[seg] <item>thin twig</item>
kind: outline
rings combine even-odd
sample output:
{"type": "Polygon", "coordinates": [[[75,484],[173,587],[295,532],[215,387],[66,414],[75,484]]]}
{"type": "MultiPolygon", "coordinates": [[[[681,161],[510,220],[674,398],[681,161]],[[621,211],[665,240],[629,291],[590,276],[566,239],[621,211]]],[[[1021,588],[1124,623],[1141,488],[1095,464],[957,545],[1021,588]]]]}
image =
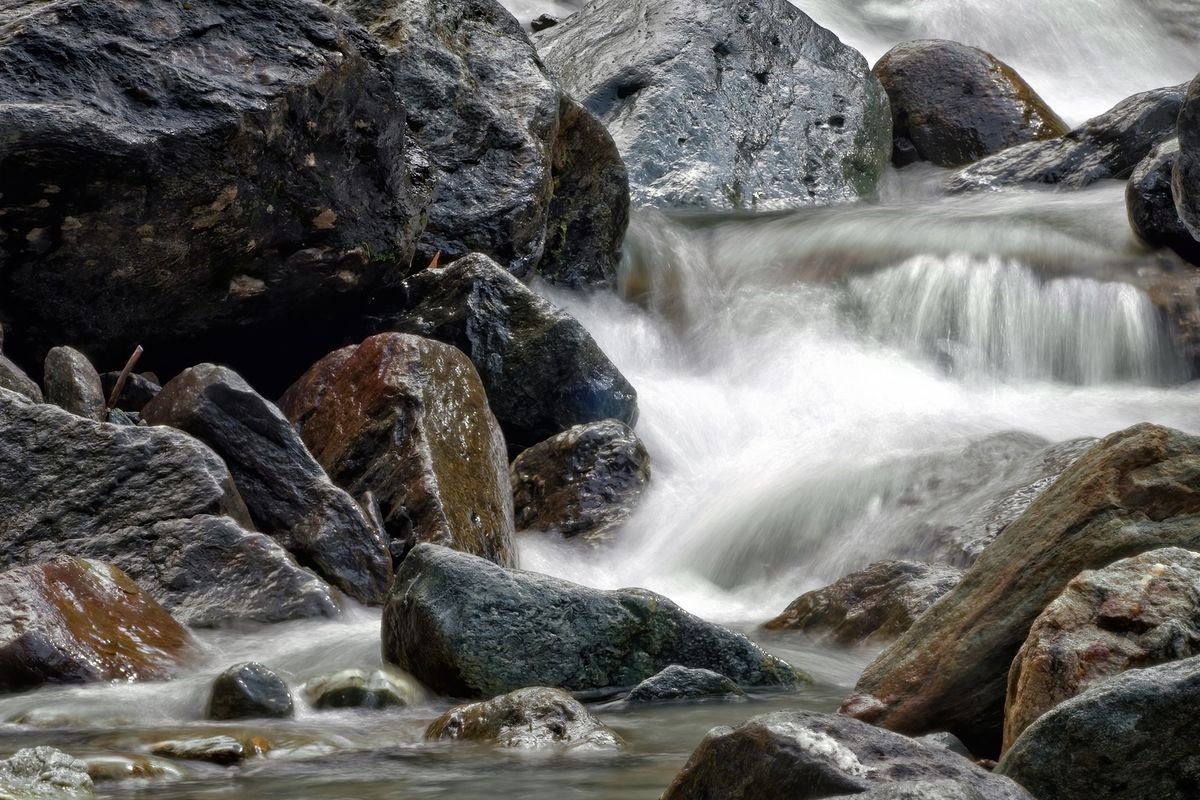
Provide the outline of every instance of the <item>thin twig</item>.
{"type": "Polygon", "coordinates": [[[107,401],[105,409],[105,419],[107,420],[109,414],[116,405],[124,388],[126,381],[143,353],[143,346],[137,345],[120,374],[107,401]]]}

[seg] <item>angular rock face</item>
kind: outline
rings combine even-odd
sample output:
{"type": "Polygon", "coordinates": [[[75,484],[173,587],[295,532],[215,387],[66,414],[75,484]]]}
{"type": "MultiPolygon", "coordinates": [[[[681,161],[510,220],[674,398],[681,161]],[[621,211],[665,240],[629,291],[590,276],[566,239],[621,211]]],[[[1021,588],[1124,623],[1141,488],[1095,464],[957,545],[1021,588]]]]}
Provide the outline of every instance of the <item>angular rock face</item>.
{"type": "Polygon", "coordinates": [[[431,723],[424,737],[429,740],[470,740],[488,742],[502,747],[528,749],[562,746],[570,748],[615,749],[621,745],[619,737],[587,711],[585,707],[567,693],[557,689],[534,687],[518,690],[486,701],[453,708],[431,723]]]}
{"type": "Polygon", "coordinates": [[[626,698],[628,703],[643,703],[722,698],[739,698],[745,695],[730,678],[710,670],[689,668],[676,665],[672,665],[657,674],[641,682],[630,691],[626,698]]]}
{"type": "Polygon", "coordinates": [[[717,800],[721,798],[793,798],[800,800],[840,797],[975,798],[991,800],[1031,800],[1031,796],[1011,780],[991,774],[958,755],[845,717],[804,711],[783,711],[757,716],[735,728],[716,727],[704,739],[664,794],[662,800],[717,800]],[[937,793],[926,784],[931,782],[941,783],[937,793]]]}
{"type": "Polygon", "coordinates": [[[1180,146],[1180,154],[1175,163],[1172,182],[1173,193],[1179,217],[1195,239],[1200,240],[1200,75],[1187,88],[1186,97],[1178,118],[1178,134],[1180,146]]]}
{"type": "Polygon", "coordinates": [[[463,697],[494,695],[529,686],[546,686],[570,691],[613,690],[630,687],[673,664],[716,671],[745,686],[793,686],[808,678],[760,649],[744,637],[690,615],[665,598],[643,590],[599,591],[535,573],[504,569],[479,558],[432,545],[419,545],[405,559],[393,584],[383,615],[383,656],[440,693],[463,697]]]}
{"type": "Polygon", "coordinates": [[[260,663],[249,662],[233,666],[223,672],[214,680],[207,713],[208,719],[227,720],[254,718],[284,718],[293,716],[294,712],[292,697],[287,685],[278,675],[260,663]]]}
{"type": "Polygon", "coordinates": [[[1152,246],[1169,247],[1189,261],[1200,264],[1200,240],[1194,237],[1181,220],[1172,188],[1172,175],[1181,150],[1178,139],[1170,139],[1157,146],[1135,169],[1127,185],[1126,196],[1128,215],[1131,226],[1140,239],[1152,246]]]}
{"type": "Polygon", "coordinates": [[[862,57],[785,0],[594,0],[560,24],[536,35],[539,52],[567,90],[608,127],[626,163],[634,205],[764,209],[854,199],[872,194],[892,149],[887,97],[862,57]]]}
{"type": "Polygon", "coordinates": [[[213,358],[231,357],[272,371],[280,357],[311,360],[329,347],[312,343],[314,314],[330,332],[339,320],[356,320],[363,299],[399,278],[410,263],[428,199],[422,171],[406,139],[404,110],[378,44],[350,20],[308,0],[216,0],[197,7],[159,0],[129,4],[70,0],[52,4],[19,4],[1,13],[0,72],[13,78],[0,86],[0,212],[1,309],[15,323],[14,350],[35,358],[61,342],[86,342],[95,359],[123,359],[138,341],[165,357],[194,346],[213,358]]]}
{"type": "Polygon", "coordinates": [[[295,425],[312,453],[334,481],[357,497],[369,491],[377,499],[394,550],[405,551],[416,542],[436,542],[504,564],[515,564],[512,498],[508,483],[505,442],[472,363],[459,350],[436,341],[389,332],[369,338],[360,345],[338,351],[312,367],[281,399],[281,407],[295,425]]]}
{"type": "Polygon", "coordinates": [[[1104,567],[1119,559],[1167,546],[1200,547],[1200,438],[1145,423],[1107,437],[1077,461],[1016,520],[1003,531],[964,575],[962,581],[869,666],[842,710],[860,718],[907,734],[946,729],[958,736],[978,755],[998,753],[1001,743],[1006,673],[1036,618],[1080,571],[1104,567]]]}
{"type": "Polygon", "coordinates": [[[192,643],[189,633],[119,569],[103,562],[63,556],[46,563],[12,569],[0,574],[0,691],[19,691],[47,683],[161,679],[169,676],[187,657],[192,643]]]}
{"type": "Polygon", "coordinates": [[[996,771],[1013,779],[1038,797],[1059,800],[1192,800],[1200,783],[1200,761],[1196,757],[1195,742],[1200,733],[1200,657],[1131,671],[1099,683],[1081,695],[1056,707],[1024,731],[1002,759],[996,771]]]}
{"type": "Polygon", "coordinates": [[[44,397],[40,387],[19,367],[4,355],[0,353],[0,389],[5,389],[14,392],[35,403],[44,403],[44,397]]]}
{"type": "Polygon", "coordinates": [[[123,570],[179,620],[188,624],[212,624],[239,619],[268,621],[337,613],[327,587],[269,538],[243,529],[251,522],[224,464],[211,450],[185,434],[161,428],[124,427],[90,422],[50,405],[33,405],[13,393],[0,390],[0,517],[7,522],[0,530],[0,565],[36,564],[61,553],[108,560],[123,570]]]}
{"type": "Polygon", "coordinates": [[[1067,134],[1069,128],[1012,68],[982,50],[947,40],[923,40],[901,43],[884,55],[872,70],[889,96],[893,122],[893,134],[898,152],[912,146],[919,159],[948,167],[965,165],[1019,144],[1054,138],[1067,134]]]}
{"type": "Polygon", "coordinates": [[[828,587],[801,595],[778,616],[763,625],[767,630],[799,630],[815,635],[828,637],[841,644],[852,645],[874,640],[895,638],[904,632],[937,600],[956,586],[961,578],[962,572],[954,567],[886,560],[844,577],[828,587]]]}
{"type": "Polygon", "coordinates": [[[45,359],[44,379],[47,401],[79,416],[99,422],[105,421],[106,415],[105,398],[99,375],[87,357],[70,347],[55,347],[50,350],[45,359]]]}
{"type": "Polygon", "coordinates": [[[451,344],[468,355],[479,372],[491,406],[504,431],[509,447],[518,452],[577,424],[612,418],[633,425],[637,416],[636,392],[578,321],[534,293],[485,256],[474,254],[442,268],[424,270],[404,282],[409,301],[405,310],[375,323],[381,329],[405,331],[451,344]]]}
{"type": "Polygon", "coordinates": [[[568,537],[581,537],[594,542],[603,542],[631,514],[650,477],[650,459],[642,442],[628,426],[615,420],[575,426],[522,452],[510,467],[516,523],[520,530],[557,531],[568,537]]]}
{"type": "Polygon", "coordinates": [[[166,385],[142,410],[142,420],[152,425],[166,425],[185,431],[204,442],[223,458],[254,522],[297,557],[351,597],[366,603],[381,604],[392,575],[391,556],[380,532],[375,530],[355,501],[331,482],[284,415],[229,368],[203,364],[186,370],[166,385]]]}
{"type": "Polygon", "coordinates": [[[1176,122],[1184,97],[1184,85],[1153,90],[1132,96],[1105,113],[1088,121],[1059,139],[1020,145],[984,159],[954,175],[948,183],[949,189],[960,190],[1009,186],[1024,183],[1052,184],[1072,188],[1081,188],[1103,179],[1128,177],[1135,167],[1160,143],[1175,136],[1176,122]]]}
{"type": "Polygon", "coordinates": [[[53,748],[43,746],[19,751],[10,758],[0,762],[0,796],[9,797],[19,800],[38,798],[72,800],[93,797],[93,783],[88,773],[87,764],[53,748]]]}
{"type": "Polygon", "coordinates": [[[1027,727],[1055,706],[1119,672],[1200,654],[1200,554],[1178,548],[1165,548],[1119,561],[1100,570],[1081,573],[1038,617],[1009,671],[1003,746],[1008,748],[1027,727]]]}
{"type": "Polygon", "coordinates": [[[496,0],[463,0],[454,4],[424,0],[340,0],[336,3],[366,25],[388,48],[387,61],[408,114],[409,126],[439,172],[439,185],[416,259],[423,267],[439,250],[447,261],[474,252],[485,252],[521,278],[538,273],[554,281],[577,285],[613,283],[629,207],[627,180],[616,148],[608,134],[579,136],[578,108],[547,73],[521,25],[496,0]],[[594,224],[587,218],[589,209],[611,217],[611,224],[594,224]]]}

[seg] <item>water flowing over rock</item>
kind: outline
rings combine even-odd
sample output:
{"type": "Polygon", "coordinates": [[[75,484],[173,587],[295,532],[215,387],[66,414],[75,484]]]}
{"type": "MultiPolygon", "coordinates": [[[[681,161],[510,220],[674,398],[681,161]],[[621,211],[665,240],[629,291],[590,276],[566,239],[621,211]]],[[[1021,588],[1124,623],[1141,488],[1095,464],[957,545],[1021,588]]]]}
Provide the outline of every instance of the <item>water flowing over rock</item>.
{"type": "Polygon", "coordinates": [[[982,160],[954,175],[947,184],[953,190],[995,188],[1026,183],[1052,184],[1068,188],[1080,188],[1107,178],[1127,178],[1133,170],[1158,145],[1176,135],[1176,121],[1183,102],[1185,86],[1175,86],[1144,92],[1126,99],[1107,112],[1089,120],[1060,138],[1016,146],[982,160]]]}
{"type": "Polygon", "coordinates": [[[744,693],[730,678],[708,669],[689,668],[678,665],[671,665],[657,674],[643,681],[633,688],[625,698],[628,703],[644,703],[736,698],[744,697],[744,693]]]}
{"type": "Polygon", "coordinates": [[[93,797],[93,782],[89,776],[86,763],[51,747],[43,746],[21,750],[0,763],[0,796],[17,800],[82,800],[93,797]]]}
{"type": "Polygon", "coordinates": [[[45,359],[44,379],[46,400],[76,415],[99,422],[106,421],[105,397],[99,375],[86,356],[70,347],[55,347],[50,350],[45,359]]]}
{"type": "Polygon", "coordinates": [[[894,638],[904,632],[937,600],[955,587],[961,578],[961,571],[954,567],[898,561],[886,561],[873,564],[861,571],[848,575],[827,587],[801,595],[778,616],[763,625],[767,630],[798,630],[820,636],[827,636],[838,643],[852,645],[874,640],[894,638]]]}
{"type": "Polygon", "coordinates": [[[1032,722],[1054,707],[1111,676],[1127,670],[1190,657],[1200,653],[1200,554],[1178,548],[1165,548],[1118,561],[1100,570],[1081,573],[1038,617],[1009,671],[1003,746],[1007,749],[1032,722]]]}
{"type": "Polygon", "coordinates": [[[334,481],[356,497],[370,491],[378,503],[394,551],[403,552],[419,541],[440,543],[508,565],[515,564],[513,512],[504,437],[490,408],[477,372],[463,352],[440,342],[406,334],[384,333],[334,353],[314,365],[279,401],[312,453],[334,481]]]}
{"type": "Polygon", "coordinates": [[[305,687],[305,693],[311,705],[317,709],[357,708],[376,709],[414,705],[420,697],[420,690],[411,679],[399,672],[384,668],[368,672],[361,669],[347,669],[331,675],[320,676],[308,682],[305,687]]]}
{"type": "Polygon", "coordinates": [[[487,391],[488,403],[499,421],[513,454],[577,424],[613,418],[632,426],[637,418],[636,392],[578,321],[536,294],[484,255],[472,254],[445,267],[424,270],[404,282],[409,300],[405,309],[375,323],[378,328],[408,332],[454,345],[471,358],[487,391]]]}
{"type": "Polygon", "coordinates": [[[891,137],[887,98],[863,57],[785,0],[594,0],[561,23],[536,35],[538,50],[567,90],[608,127],[626,163],[634,205],[761,209],[849,200],[873,194],[891,151],[891,137]]]}
{"type": "Polygon", "coordinates": [[[207,363],[186,370],[167,384],[142,410],[142,419],[149,424],[171,426],[197,437],[224,459],[253,521],[295,555],[301,563],[311,564],[317,572],[348,595],[366,603],[381,604],[393,573],[387,544],[350,495],[333,484],[305,446],[287,418],[230,369],[207,363]]]}
{"type": "Polygon", "coordinates": [[[939,601],[864,671],[853,696],[844,703],[843,711],[878,725],[911,734],[944,729],[960,737],[976,754],[987,755],[1000,751],[1007,671],[1037,617],[1080,571],[1104,567],[1117,560],[1167,546],[1195,547],[1200,545],[1200,438],[1145,423],[1109,436],[1085,454],[989,545],[956,587],[939,601]]]}
{"type": "Polygon", "coordinates": [[[1194,237],[1181,220],[1172,188],[1172,177],[1175,165],[1179,158],[1180,148],[1178,139],[1169,139],[1156,147],[1134,170],[1127,185],[1126,198],[1128,214],[1131,226],[1140,239],[1152,246],[1171,248],[1185,259],[1200,265],[1200,240],[1194,237]]]}
{"type": "Polygon", "coordinates": [[[631,687],[673,664],[716,671],[744,686],[792,687],[808,678],[762,650],[743,636],[692,616],[666,598],[644,590],[600,591],[536,573],[504,569],[482,559],[433,545],[418,545],[401,564],[383,614],[383,655],[436,691],[454,696],[489,696],[531,686],[544,686],[572,691],[617,690],[631,687]]]}
{"type": "Polygon", "coordinates": [[[1020,783],[1037,797],[1058,800],[1192,800],[1200,783],[1200,760],[1196,758],[1195,742],[1200,733],[1200,657],[1133,670],[1097,684],[1084,693],[1054,708],[1025,730],[1001,760],[996,771],[1020,783]]]}
{"type": "Polygon", "coordinates": [[[169,676],[187,659],[192,643],[189,633],[119,569],[104,562],[61,556],[47,563],[16,568],[0,573],[0,691],[19,691],[47,683],[161,679],[169,676]]]}
{"type": "Polygon", "coordinates": [[[13,349],[33,362],[54,344],[85,343],[92,358],[122,362],[137,342],[166,358],[193,348],[273,373],[280,359],[308,363],[330,347],[320,339],[358,317],[363,299],[400,279],[410,263],[429,197],[420,153],[407,143],[404,109],[378,43],[351,20],[309,0],[217,0],[196,5],[156,0],[134,3],[71,1],[17,4],[0,13],[0,72],[10,77],[0,87],[0,221],[1,310],[14,324],[13,349]],[[313,317],[321,318],[324,331],[314,332],[313,317]]]}
{"type": "Polygon", "coordinates": [[[1194,238],[1200,241],[1200,75],[1188,87],[1186,97],[1178,118],[1178,132],[1180,152],[1174,167],[1172,188],[1179,216],[1194,238]]]}
{"type": "Polygon", "coordinates": [[[189,624],[210,624],[238,620],[271,621],[337,613],[326,585],[294,561],[283,548],[264,535],[249,532],[250,520],[225,464],[211,450],[185,434],[165,428],[127,427],[91,422],[51,405],[34,405],[14,394],[0,389],[0,517],[7,521],[0,531],[0,561],[4,566],[39,563],[61,553],[100,559],[117,565],[180,621],[189,624]]]}
{"type": "Polygon", "coordinates": [[[286,718],[294,715],[294,707],[290,691],[286,683],[275,673],[260,663],[248,662],[233,666],[221,673],[213,682],[207,713],[208,719],[221,720],[231,720],[253,718],[286,718]]]}
{"type": "Polygon", "coordinates": [[[719,727],[709,732],[663,796],[661,800],[719,800],[723,798],[790,798],[808,800],[849,796],[907,798],[930,800],[941,797],[977,800],[1033,800],[1014,781],[991,774],[958,755],[846,717],[805,711],[782,711],[757,716],[735,728],[719,727]]]}
{"type": "Polygon", "coordinates": [[[965,165],[1019,144],[1055,138],[1066,134],[1069,128],[1011,67],[983,50],[946,40],[920,40],[896,45],[877,62],[873,70],[889,96],[893,122],[894,150],[893,160],[902,163],[894,155],[912,147],[918,159],[949,167],[965,165]]]}
{"type": "Polygon", "coordinates": [[[567,693],[553,688],[533,687],[518,690],[486,701],[453,708],[431,723],[424,737],[429,740],[470,740],[488,742],[506,748],[537,749],[556,746],[569,748],[612,749],[620,747],[620,738],[587,711],[585,707],[567,693]]]}
{"type": "Polygon", "coordinates": [[[599,543],[605,541],[632,512],[650,477],[650,457],[641,441],[627,425],[614,419],[576,426],[522,452],[513,462],[510,468],[516,523],[519,530],[553,531],[599,543]]]}

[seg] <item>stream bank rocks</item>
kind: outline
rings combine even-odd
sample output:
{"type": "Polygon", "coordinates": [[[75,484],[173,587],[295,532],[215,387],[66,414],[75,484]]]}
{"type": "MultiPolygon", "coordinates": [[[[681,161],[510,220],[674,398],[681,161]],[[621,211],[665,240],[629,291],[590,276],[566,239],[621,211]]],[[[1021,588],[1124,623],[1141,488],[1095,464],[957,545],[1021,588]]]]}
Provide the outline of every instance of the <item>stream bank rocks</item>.
{"type": "Polygon", "coordinates": [[[893,161],[901,166],[914,160],[925,160],[944,167],[962,166],[1019,144],[1055,138],[1066,134],[1069,128],[1011,67],[982,50],[947,40],[921,40],[902,43],[888,51],[876,64],[873,71],[888,94],[893,122],[893,161]]]}
{"type": "Polygon", "coordinates": [[[625,161],[634,205],[761,209],[850,200],[874,194],[891,149],[891,122],[885,93],[862,57],[785,0],[593,0],[572,16],[535,36],[540,55],[560,78],[565,89],[606,125],[625,161]]]}
{"type": "Polygon", "coordinates": [[[576,691],[627,689],[673,664],[716,671],[747,687],[792,687],[809,679],[785,663],[761,650],[744,637],[690,615],[665,598],[644,590],[600,591],[535,573],[501,568],[485,560],[442,547],[419,544],[401,564],[384,609],[382,650],[385,661],[394,663],[437,692],[460,697],[491,696],[534,685],[576,691]]]}
{"type": "Polygon", "coordinates": [[[187,630],[118,568],[99,561],[61,556],[45,563],[10,569],[0,574],[0,692],[21,691],[46,683],[67,683],[121,680],[147,680],[167,678],[188,658],[193,642],[187,630]]]}
{"type": "Polygon", "coordinates": [[[709,732],[664,794],[661,800],[717,800],[721,798],[802,798],[806,800],[851,796],[867,798],[908,798],[916,800],[1032,800],[1031,796],[1012,780],[992,774],[959,755],[846,717],[803,711],[781,711],[755,717],[735,728],[719,727],[709,732]]]}
{"type": "Polygon", "coordinates": [[[569,694],[556,688],[531,687],[517,690],[482,702],[455,707],[430,724],[425,734],[427,740],[469,740],[486,742],[505,748],[534,749],[553,747],[596,749],[617,749],[621,744],[619,737],[588,712],[586,708],[569,694]]]}
{"type": "Polygon", "coordinates": [[[285,395],[279,403],[314,456],[337,484],[358,497],[370,492],[379,506],[393,553],[399,558],[417,542],[436,542],[507,565],[515,564],[513,513],[505,441],[473,364],[460,350],[437,341],[400,333],[383,333],[336,352],[316,363],[285,395]]]}
{"type": "Polygon", "coordinates": [[[0,797],[11,798],[15,800],[83,800],[93,797],[93,783],[86,763],[51,747],[41,746],[20,750],[9,758],[0,762],[0,797]]]}

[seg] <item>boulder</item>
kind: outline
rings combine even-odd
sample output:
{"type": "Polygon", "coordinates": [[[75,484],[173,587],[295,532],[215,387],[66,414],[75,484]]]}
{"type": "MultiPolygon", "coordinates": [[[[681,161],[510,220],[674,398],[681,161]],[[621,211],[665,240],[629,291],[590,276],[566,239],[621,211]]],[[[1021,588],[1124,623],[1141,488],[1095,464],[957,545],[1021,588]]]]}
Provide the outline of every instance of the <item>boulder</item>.
{"type": "Polygon", "coordinates": [[[85,763],[51,747],[41,746],[21,750],[9,758],[0,762],[0,797],[16,800],[73,800],[93,797],[93,784],[85,763]]]}
{"type": "Polygon", "coordinates": [[[316,678],[306,683],[305,692],[311,705],[318,709],[345,708],[360,708],[377,709],[391,707],[402,707],[414,705],[420,696],[420,689],[403,675],[385,668],[375,670],[369,673],[360,669],[347,669],[334,674],[316,678]]]}
{"type": "Polygon", "coordinates": [[[99,561],[61,556],[46,563],[10,569],[0,574],[0,692],[19,691],[47,683],[161,679],[167,677],[188,657],[193,641],[185,628],[118,568],[99,561]]]}
{"type": "Polygon", "coordinates": [[[208,718],[214,720],[232,720],[252,718],[287,718],[295,715],[291,694],[286,683],[274,672],[258,662],[246,662],[229,668],[216,677],[213,683],[207,713],[208,718]]]}
{"type": "Polygon", "coordinates": [[[1176,205],[1172,187],[1172,174],[1179,155],[1179,139],[1170,139],[1157,146],[1133,171],[1126,189],[1126,202],[1130,225],[1140,239],[1150,246],[1170,248],[1189,261],[1200,265],[1200,240],[1194,237],[1181,220],[1176,205]]]}
{"type": "Polygon", "coordinates": [[[516,524],[519,530],[555,531],[568,538],[579,537],[594,542],[606,541],[633,511],[650,478],[650,458],[642,442],[629,426],[616,420],[605,421],[574,426],[522,452],[513,462],[510,468],[516,524]]]}
{"type": "Polygon", "coordinates": [[[282,398],[281,409],[296,426],[313,455],[336,483],[357,497],[369,491],[380,505],[386,530],[396,550],[403,553],[416,542],[437,542],[505,564],[515,564],[513,516],[504,438],[488,404],[478,373],[463,352],[443,343],[405,334],[385,333],[335,353],[313,366],[282,398]]]}
{"type": "Polygon", "coordinates": [[[855,645],[874,640],[893,639],[909,629],[917,618],[958,583],[963,573],[955,567],[899,561],[876,562],[860,571],[847,575],[830,586],[801,595],[778,616],[763,625],[768,630],[799,630],[813,635],[827,637],[840,644],[855,645]]]}
{"type": "Polygon", "coordinates": [[[561,23],[561,18],[548,13],[544,13],[530,21],[530,28],[532,32],[536,33],[547,29],[561,23]]]}
{"type": "Polygon", "coordinates": [[[1187,88],[1185,100],[1181,108],[1177,124],[1180,153],[1174,165],[1172,185],[1177,211],[1180,219],[1194,238],[1200,240],[1200,75],[1187,88]]]}
{"type": "Polygon", "coordinates": [[[728,699],[744,697],[744,693],[732,679],[711,670],[689,668],[678,665],[671,665],[657,674],[641,682],[630,691],[626,698],[626,702],[639,704],[655,702],[709,699],[728,699]]]}
{"type": "MultiPolygon", "coordinates": [[[[891,105],[894,140],[911,144],[918,158],[945,167],[962,166],[1019,144],[1061,137],[1069,131],[1068,127],[1011,67],[983,50],[947,40],[923,40],[900,43],[885,54],[872,69],[887,93],[891,105]]],[[[899,152],[908,149],[902,143],[899,152]]]]}
{"type": "Polygon", "coordinates": [[[171,739],[153,743],[149,749],[156,755],[177,759],[209,762],[227,766],[235,764],[250,758],[261,756],[272,749],[269,742],[258,736],[236,736],[221,734],[212,736],[171,739]]]}
{"type": "Polygon", "coordinates": [[[1059,800],[1192,800],[1200,783],[1200,758],[1196,756],[1195,741],[1200,732],[1200,658],[1193,658],[1130,671],[1098,683],[1080,695],[1057,706],[1026,729],[1001,760],[996,772],[1012,778],[1038,797],[1059,800]]]}
{"type": "Polygon", "coordinates": [[[462,740],[481,741],[508,748],[535,749],[558,746],[571,748],[616,749],[622,745],[619,737],[587,711],[583,705],[565,692],[554,688],[533,687],[521,689],[481,702],[454,707],[430,724],[425,734],[427,740],[462,740]]]}
{"type": "Polygon", "coordinates": [[[87,757],[85,761],[88,774],[94,782],[144,780],[177,781],[188,777],[188,773],[181,767],[165,759],[138,755],[119,755],[108,754],[87,757]]]}
{"type": "Polygon", "coordinates": [[[944,729],[958,736],[979,756],[999,753],[1003,724],[1005,676],[1037,617],[1080,571],[1103,567],[1117,560],[1167,546],[1200,546],[1200,438],[1144,423],[1109,436],[1083,455],[984,551],[959,584],[924,614],[862,673],[854,695],[843,705],[843,711],[880,726],[912,734],[944,729]]]}
{"type": "Polygon", "coordinates": [[[351,496],[333,484],[279,409],[256,393],[239,375],[227,368],[206,363],[186,370],[171,381],[143,408],[141,419],[151,425],[165,425],[187,432],[212,448],[225,462],[255,524],[294,554],[301,563],[311,565],[319,574],[348,595],[368,604],[381,604],[392,575],[392,561],[387,544],[351,496]]]}
{"type": "Polygon", "coordinates": [[[50,350],[45,359],[44,378],[46,400],[74,414],[99,422],[106,422],[106,401],[99,375],[86,356],[70,347],[55,347],[50,350]]]}
{"type": "Polygon", "coordinates": [[[225,464],[211,450],[184,433],[164,428],[132,427],[95,423],[49,405],[34,405],[15,394],[0,389],[0,520],[0,566],[35,564],[64,553],[113,562],[183,623],[197,625],[239,620],[271,621],[337,613],[329,588],[268,537],[247,530],[251,523],[225,464]]]}
{"type": "Polygon", "coordinates": [[[661,800],[717,800],[721,798],[786,798],[810,800],[848,796],[902,798],[969,798],[973,800],[1032,800],[1031,796],[1013,781],[990,773],[958,755],[846,717],[805,711],[780,711],[754,717],[736,728],[718,727],[708,733],[663,795],[661,800]],[[936,791],[927,785],[937,783],[936,791]]]}
{"type": "Polygon", "coordinates": [[[415,140],[423,147],[440,177],[416,259],[423,268],[439,251],[446,261],[474,252],[486,253],[522,279],[537,275],[572,285],[613,285],[628,216],[628,182],[616,146],[597,121],[590,124],[598,134],[583,138],[577,135],[581,110],[548,74],[521,24],[496,0],[461,0],[452,4],[426,0],[338,0],[335,4],[353,15],[382,41],[415,140]]]}
{"type": "Polygon", "coordinates": [[[891,136],[887,97],[863,57],[785,0],[592,0],[575,14],[536,36],[539,53],[562,81],[564,88],[608,127],[626,164],[634,206],[769,209],[857,199],[874,193],[891,151],[891,136]]]}
{"type": "Polygon", "coordinates": [[[1033,625],[1009,671],[1003,746],[1007,749],[1027,727],[1053,707],[1109,677],[1124,671],[1200,654],[1200,555],[1187,550],[1168,547],[1118,561],[1100,570],[1083,572],[1069,583],[1060,596],[1048,605],[1033,625]]]}
{"type": "Polygon", "coordinates": [[[643,590],[600,591],[536,573],[505,569],[483,559],[435,545],[418,545],[401,564],[383,612],[383,660],[394,663],[437,692],[460,697],[490,696],[529,686],[545,686],[573,691],[616,691],[629,688],[673,664],[716,671],[744,686],[793,687],[809,679],[782,661],[764,652],[743,636],[688,614],[665,597],[643,590]]]}
{"type": "Polygon", "coordinates": [[[276,376],[327,352],[345,325],[358,319],[363,301],[400,280],[411,261],[429,197],[427,168],[418,149],[409,144],[397,80],[372,36],[348,18],[313,0],[226,0],[194,6],[170,0],[123,3],[67,0],[58,4],[10,3],[1,14],[0,73],[12,77],[0,86],[0,270],[6,280],[0,310],[13,325],[12,352],[33,361],[61,342],[85,342],[95,360],[122,363],[137,342],[179,367],[205,359],[231,360],[262,376],[276,376]]]}
{"type": "Polygon", "coordinates": [[[404,331],[451,344],[468,355],[478,371],[513,455],[575,425],[612,418],[633,425],[637,415],[636,392],[578,321],[534,293],[484,255],[472,255],[441,268],[423,270],[404,283],[409,300],[404,310],[374,323],[381,329],[404,331]]]}
{"type": "Polygon", "coordinates": [[[1026,183],[1047,184],[1076,189],[1104,179],[1129,177],[1134,169],[1156,146],[1175,136],[1176,121],[1183,101],[1184,85],[1143,92],[1126,99],[1107,112],[1089,120],[1060,138],[1016,146],[977,162],[952,176],[947,185],[953,190],[996,188],[1026,183]]]}
{"type": "Polygon", "coordinates": [[[5,389],[14,392],[35,403],[44,403],[44,397],[40,387],[19,367],[4,355],[0,353],[0,389],[5,389]]]}
{"type": "MultiPolygon", "coordinates": [[[[120,395],[117,398],[115,407],[128,412],[139,412],[162,390],[160,384],[145,375],[134,373],[128,375],[120,395]]],[[[110,396],[120,378],[121,372],[104,372],[100,377],[105,398],[110,396]]]]}

